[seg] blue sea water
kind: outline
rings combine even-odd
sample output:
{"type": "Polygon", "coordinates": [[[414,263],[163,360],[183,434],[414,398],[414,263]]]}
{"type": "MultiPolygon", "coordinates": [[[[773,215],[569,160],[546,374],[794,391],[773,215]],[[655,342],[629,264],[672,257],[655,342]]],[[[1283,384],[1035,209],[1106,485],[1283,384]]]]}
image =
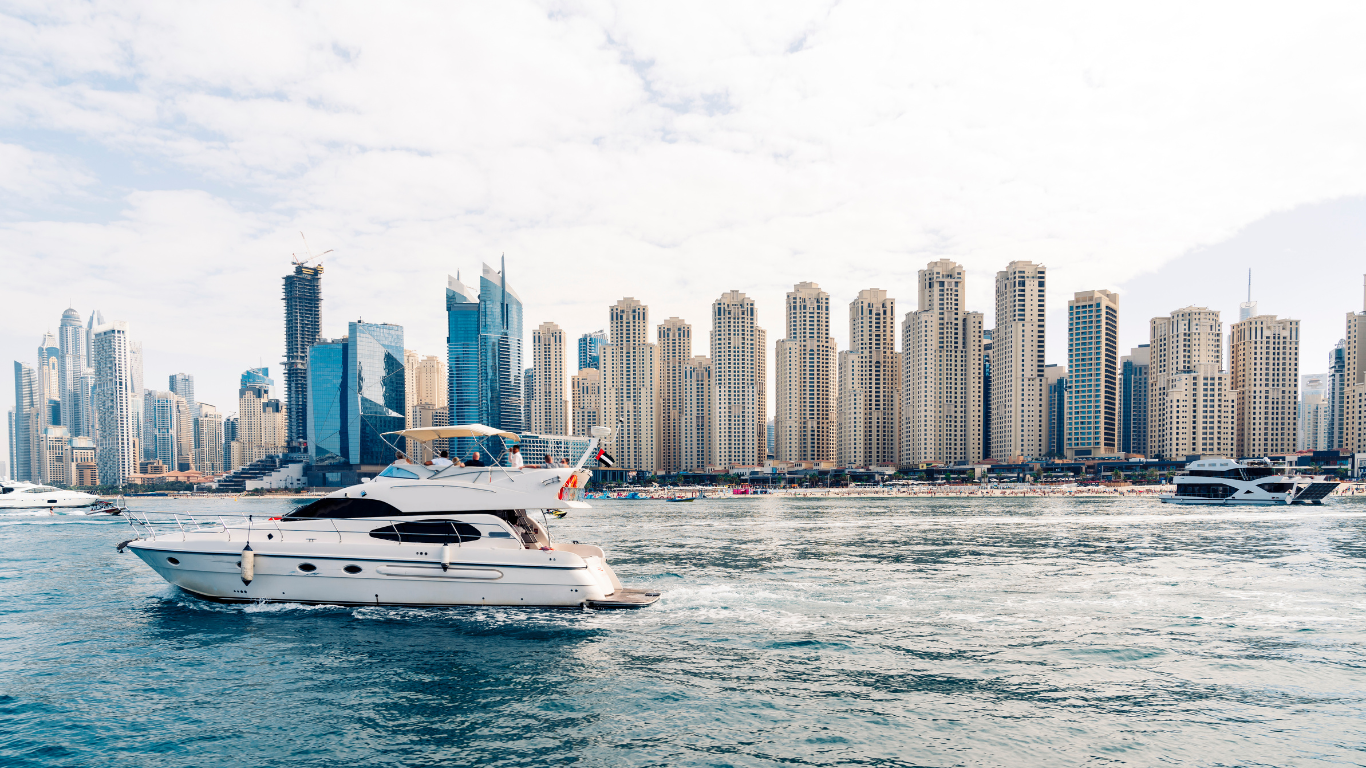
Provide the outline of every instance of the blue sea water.
{"type": "MultiPolygon", "coordinates": [[[[555,537],[603,544],[624,583],[662,590],[659,604],[639,611],[218,606],[179,593],[115,543],[129,535],[125,522],[35,512],[0,513],[0,765],[7,766],[778,766],[1341,766],[1366,764],[1366,585],[1366,503],[1343,502],[1307,509],[1174,508],[1143,499],[794,500],[768,497],[675,504],[605,501],[551,524],[555,537]]],[[[277,514],[289,505],[275,500],[137,500],[143,509],[277,514]]]]}

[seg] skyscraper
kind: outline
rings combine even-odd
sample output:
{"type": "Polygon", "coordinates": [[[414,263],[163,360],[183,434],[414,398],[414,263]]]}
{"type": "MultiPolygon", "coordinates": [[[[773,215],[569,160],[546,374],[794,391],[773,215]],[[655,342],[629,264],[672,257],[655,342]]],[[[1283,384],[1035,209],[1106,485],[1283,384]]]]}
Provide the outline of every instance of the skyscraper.
{"type": "Polygon", "coordinates": [[[658,438],[659,430],[658,394],[660,367],[658,347],[649,341],[648,307],[632,297],[620,299],[609,311],[610,342],[601,347],[602,405],[604,424],[619,430],[612,438],[614,454],[618,468],[653,472],[659,468],[658,438]]]}
{"type": "Polygon", "coordinates": [[[732,290],[723,295],[712,304],[711,356],[715,376],[717,421],[715,431],[718,464],[726,467],[763,465],[767,455],[766,370],[766,332],[757,325],[754,301],[742,293],[732,290]]]}
{"type": "Polygon", "coordinates": [[[1343,411],[1345,406],[1346,376],[1345,338],[1336,344],[1329,354],[1328,385],[1326,397],[1328,411],[1327,442],[1324,450],[1339,450],[1343,445],[1343,435],[1345,428],[1345,415],[1343,411]]]}
{"type": "Polygon", "coordinates": [[[1126,454],[1149,455],[1148,427],[1150,345],[1144,344],[1131,349],[1131,353],[1121,359],[1121,401],[1120,405],[1121,421],[1121,451],[1126,454]]]}
{"type": "Polygon", "coordinates": [[[602,402],[601,371],[597,368],[583,368],[571,378],[571,402],[572,434],[576,436],[589,436],[592,425],[603,425],[602,402]]]}
{"type": "MultiPolygon", "coordinates": [[[[455,277],[449,277],[446,298],[448,317],[448,366],[451,381],[449,399],[452,424],[480,423],[499,429],[515,432],[523,432],[524,420],[523,308],[521,300],[507,282],[504,260],[501,272],[483,264],[478,294],[455,277]]],[[[462,454],[472,448],[471,438],[461,438],[456,449],[462,454]]]]}
{"type": "Polygon", "coordinates": [[[984,329],[983,334],[982,357],[982,379],[983,385],[982,408],[982,444],[983,458],[991,458],[991,430],[992,416],[991,412],[992,394],[991,358],[993,329],[984,329]]]}
{"type": "Polygon", "coordinates": [[[128,476],[135,473],[142,454],[140,442],[142,426],[140,354],[134,361],[134,351],[138,346],[128,338],[128,325],[123,322],[115,322],[94,328],[91,356],[95,370],[94,409],[98,433],[96,456],[100,481],[106,485],[123,486],[127,481],[128,476]]]}
{"type": "Polygon", "coordinates": [[[685,463],[683,446],[685,425],[689,417],[685,410],[687,404],[685,372],[687,362],[692,358],[692,326],[679,318],[673,316],[657,326],[657,336],[661,366],[658,407],[660,416],[659,467],[666,472],[676,472],[694,468],[685,463]]]}
{"type": "Polygon", "coordinates": [[[39,432],[37,423],[40,418],[38,400],[38,383],[34,368],[16,360],[14,364],[15,386],[15,401],[12,433],[10,442],[12,471],[14,480],[34,482],[38,479],[34,471],[33,455],[35,450],[34,443],[35,437],[39,432]]]}
{"type": "Polygon", "coordinates": [[[1014,261],[996,276],[996,320],[992,341],[991,421],[992,425],[991,456],[1000,459],[1039,457],[1045,454],[1045,397],[1044,388],[1045,344],[1044,323],[1045,307],[1045,269],[1043,265],[1025,261],[1014,261]]]}
{"type": "Polygon", "coordinates": [[[812,281],[796,284],[786,296],[786,336],[777,342],[775,348],[775,417],[773,421],[774,441],[771,451],[778,461],[831,461],[835,460],[836,424],[836,343],[830,333],[830,296],[812,281]]]}
{"type": "Polygon", "coordinates": [[[270,440],[275,431],[272,424],[268,422],[268,414],[273,417],[273,411],[268,410],[267,403],[271,402],[271,392],[274,382],[269,376],[267,367],[247,369],[241,376],[239,391],[238,440],[241,446],[243,464],[250,464],[266,457],[283,451],[283,446],[270,440]]]}
{"type": "Polygon", "coordinates": [[[285,305],[285,351],[284,366],[287,443],[291,450],[297,450],[307,436],[307,356],[309,347],[318,341],[320,333],[321,285],[323,267],[296,263],[293,274],[283,277],[283,298],[285,305]]]}
{"type": "Polygon", "coordinates": [[[850,306],[850,349],[837,354],[837,461],[841,466],[854,467],[891,466],[898,462],[898,433],[901,367],[899,354],[895,352],[895,301],[882,289],[862,290],[850,306]]]}
{"type": "Polygon", "coordinates": [[[1366,300],[1362,312],[1348,312],[1346,322],[1346,335],[1344,347],[1342,401],[1338,411],[1342,418],[1340,449],[1355,453],[1366,452],[1366,300]]]}
{"type": "Polygon", "coordinates": [[[1047,448],[1047,456],[1061,458],[1065,455],[1066,445],[1066,418],[1068,379],[1066,367],[1048,363],[1045,367],[1045,382],[1047,402],[1046,410],[1047,448]]]}
{"type": "Polygon", "coordinates": [[[225,472],[223,458],[224,432],[223,417],[214,406],[206,403],[198,403],[199,415],[194,421],[194,447],[193,460],[196,470],[206,474],[217,474],[225,472]]]}
{"type": "Polygon", "coordinates": [[[351,464],[382,468],[393,460],[397,439],[381,437],[384,433],[403,429],[406,421],[404,353],[404,332],[402,326],[357,321],[349,323],[344,384],[349,432],[349,455],[351,464]]]}
{"type": "Polygon", "coordinates": [[[35,372],[38,388],[38,404],[41,409],[41,427],[60,425],[61,415],[61,391],[60,384],[61,354],[57,338],[53,333],[46,333],[40,341],[35,372]]]}
{"type": "Polygon", "coordinates": [[[1319,451],[1328,449],[1328,428],[1330,424],[1328,401],[1328,383],[1329,375],[1326,373],[1302,374],[1300,388],[1301,396],[1298,415],[1297,442],[1297,450],[1319,451]]]}
{"type": "Polygon", "coordinates": [[[578,356],[578,369],[595,368],[600,368],[600,347],[607,342],[607,335],[603,330],[582,334],[578,340],[577,352],[578,356]]]}
{"type": "Polygon", "coordinates": [[[60,356],[58,395],[61,403],[61,424],[66,427],[72,436],[86,436],[88,431],[82,407],[81,376],[89,366],[87,337],[78,312],[70,308],[63,312],[58,330],[58,344],[60,356]]]}
{"type": "Polygon", "coordinates": [[[1300,327],[1297,319],[1277,319],[1275,315],[1254,315],[1233,325],[1230,335],[1230,366],[1237,402],[1235,412],[1235,453],[1240,457],[1258,457],[1295,451],[1297,443],[1300,327]]]}
{"type": "Polygon", "coordinates": [[[561,328],[553,322],[545,322],[535,329],[532,336],[534,380],[530,431],[546,435],[569,435],[568,406],[565,395],[565,336],[561,328]]]}
{"type": "Polygon", "coordinates": [[[701,471],[718,465],[716,433],[717,416],[716,411],[716,386],[712,361],[708,356],[695,355],[685,363],[683,373],[683,395],[681,433],[681,463],[685,469],[701,471]]]}
{"type": "MultiPolygon", "coordinates": [[[[448,425],[448,377],[446,365],[440,358],[433,356],[422,357],[412,350],[405,350],[405,428],[412,428],[448,425]]],[[[407,443],[407,454],[411,459],[429,460],[430,455],[421,453],[421,442],[410,439],[407,443]]],[[[431,450],[446,450],[446,440],[434,441],[431,450]]]]}
{"type": "Polygon", "coordinates": [[[1150,322],[1149,413],[1149,456],[1179,459],[1192,455],[1215,456],[1232,456],[1234,452],[1234,421],[1236,402],[1231,376],[1222,370],[1222,339],[1219,312],[1192,306],[1174,311],[1170,316],[1153,318],[1150,322]]]}
{"type": "Polygon", "coordinates": [[[169,374],[168,381],[168,391],[180,396],[185,402],[193,418],[198,416],[198,408],[194,392],[194,376],[183,373],[169,374]]]}
{"type": "MultiPolygon", "coordinates": [[[[523,417],[522,422],[525,428],[529,428],[533,422],[533,402],[535,394],[535,373],[534,366],[525,368],[522,375],[523,411],[523,417]]],[[[534,352],[532,358],[534,362],[534,352]]]]}
{"type": "MultiPolygon", "coordinates": [[[[310,465],[350,465],[350,426],[346,395],[348,339],[344,337],[332,341],[321,340],[309,348],[307,359],[307,445],[310,465]]],[[[234,439],[227,433],[235,429],[234,425],[225,423],[225,439],[234,439]]]]}
{"type": "Polygon", "coordinates": [[[1068,304],[1069,349],[1067,416],[1065,455],[1067,459],[1117,456],[1120,452],[1119,419],[1118,296],[1104,289],[1077,292],[1068,304]]]}
{"type": "Polygon", "coordinates": [[[184,401],[177,394],[167,391],[155,391],[149,390],[144,393],[144,422],[143,439],[147,448],[145,452],[149,459],[160,461],[168,471],[178,471],[178,453],[179,421],[184,401]]]}
{"type": "Polygon", "coordinates": [[[927,462],[976,462],[982,458],[982,370],[981,366],[983,314],[966,310],[966,270],[950,260],[937,260],[918,272],[918,310],[907,313],[902,327],[901,415],[900,464],[916,465],[927,462]]]}

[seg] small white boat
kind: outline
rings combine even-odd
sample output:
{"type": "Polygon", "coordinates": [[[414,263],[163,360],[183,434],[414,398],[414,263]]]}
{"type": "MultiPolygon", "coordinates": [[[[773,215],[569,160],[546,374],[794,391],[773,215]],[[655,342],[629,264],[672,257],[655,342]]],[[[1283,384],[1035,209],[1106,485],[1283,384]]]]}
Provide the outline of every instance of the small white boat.
{"type": "Polygon", "coordinates": [[[41,508],[68,508],[87,507],[99,502],[99,496],[87,493],[63,489],[21,481],[2,481],[0,485],[0,509],[41,508]]]}
{"type": "MultiPolygon", "coordinates": [[[[545,522],[544,511],[587,507],[581,491],[590,473],[581,467],[610,429],[595,426],[589,449],[575,468],[433,467],[397,460],[371,481],[345,488],[273,519],[178,515],[155,521],[137,510],[125,513],[140,535],[123,544],[169,582],[194,595],[220,602],[295,602],[309,604],[435,606],[477,605],[624,608],[651,605],[660,593],[623,587],[598,546],[554,541],[545,522]]],[[[424,442],[451,437],[499,437],[515,443],[517,436],[481,425],[410,429],[391,434],[424,442]]]]}
{"type": "Polygon", "coordinates": [[[1174,477],[1175,495],[1160,497],[1163,503],[1193,505],[1258,505],[1319,504],[1340,484],[1327,478],[1292,474],[1288,466],[1275,464],[1268,459],[1250,459],[1241,461],[1225,458],[1210,458],[1191,462],[1183,473],[1174,477]]]}

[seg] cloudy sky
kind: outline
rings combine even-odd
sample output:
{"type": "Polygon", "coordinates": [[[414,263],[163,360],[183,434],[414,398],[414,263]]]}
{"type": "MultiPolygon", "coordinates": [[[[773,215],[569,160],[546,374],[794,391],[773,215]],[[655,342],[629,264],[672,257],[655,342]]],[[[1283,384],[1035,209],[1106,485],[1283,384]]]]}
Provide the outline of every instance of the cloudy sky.
{"type": "Polygon", "coordinates": [[[409,348],[444,354],[444,277],[507,256],[510,280],[527,304],[527,329],[551,319],[574,335],[606,326],[607,305],[628,294],[649,303],[653,319],[689,318],[703,340],[710,301],[731,288],[754,296],[771,341],[782,337],[782,296],[796,281],[818,281],[841,310],[832,334],[847,346],[846,306],[860,288],[885,287],[911,311],[915,271],[936,258],[953,258],[969,269],[969,306],[993,320],[992,275],[1013,259],[1039,260],[1050,268],[1049,362],[1065,362],[1063,311],[1074,290],[1119,290],[1124,347],[1146,341],[1148,318],[1193,302],[1235,317],[1250,266],[1262,311],[1304,320],[1304,371],[1319,370],[1349,311],[1362,309],[1366,211],[1366,6],[1359,3],[946,3],[784,2],[776,3],[180,4],[25,2],[0,3],[0,354],[27,362],[66,306],[127,321],[146,348],[148,386],[179,370],[195,374],[200,398],[235,412],[236,374],[259,363],[278,371],[282,348],[281,281],[304,234],[325,257],[324,335],[339,336],[354,318],[403,324],[409,348]]]}

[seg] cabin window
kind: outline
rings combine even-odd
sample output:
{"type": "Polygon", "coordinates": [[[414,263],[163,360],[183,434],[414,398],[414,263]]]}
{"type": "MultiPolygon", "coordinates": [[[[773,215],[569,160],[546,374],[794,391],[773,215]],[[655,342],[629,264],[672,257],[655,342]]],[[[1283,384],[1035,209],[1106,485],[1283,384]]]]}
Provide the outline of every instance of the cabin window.
{"type": "Polygon", "coordinates": [[[283,517],[284,520],[317,519],[382,518],[404,515],[399,509],[382,501],[366,498],[323,498],[292,511],[283,517]]]}
{"type": "Polygon", "coordinates": [[[1237,488],[1224,484],[1218,484],[1212,483],[1208,484],[1182,483],[1177,486],[1177,496],[1219,499],[1227,498],[1236,493],[1237,488]]]}
{"type": "Polygon", "coordinates": [[[390,466],[381,473],[378,477],[384,477],[406,479],[419,479],[419,475],[409,470],[394,466],[390,466]]]}
{"type": "Polygon", "coordinates": [[[512,534],[505,531],[498,530],[488,532],[487,536],[490,538],[512,538],[512,534]]]}
{"type": "Polygon", "coordinates": [[[298,570],[306,573],[310,573],[316,571],[316,566],[310,563],[302,563],[298,565],[298,570]]]}
{"type": "Polygon", "coordinates": [[[423,520],[397,523],[372,530],[369,535],[373,538],[404,543],[443,544],[478,540],[481,536],[480,531],[470,524],[447,520],[423,520]]]}
{"type": "Polygon", "coordinates": [[[352,575],[356,574],[361,573],[363,569],[359,566],[353,564],[345,566],[343,570],[347,573],[352,575]]]}

